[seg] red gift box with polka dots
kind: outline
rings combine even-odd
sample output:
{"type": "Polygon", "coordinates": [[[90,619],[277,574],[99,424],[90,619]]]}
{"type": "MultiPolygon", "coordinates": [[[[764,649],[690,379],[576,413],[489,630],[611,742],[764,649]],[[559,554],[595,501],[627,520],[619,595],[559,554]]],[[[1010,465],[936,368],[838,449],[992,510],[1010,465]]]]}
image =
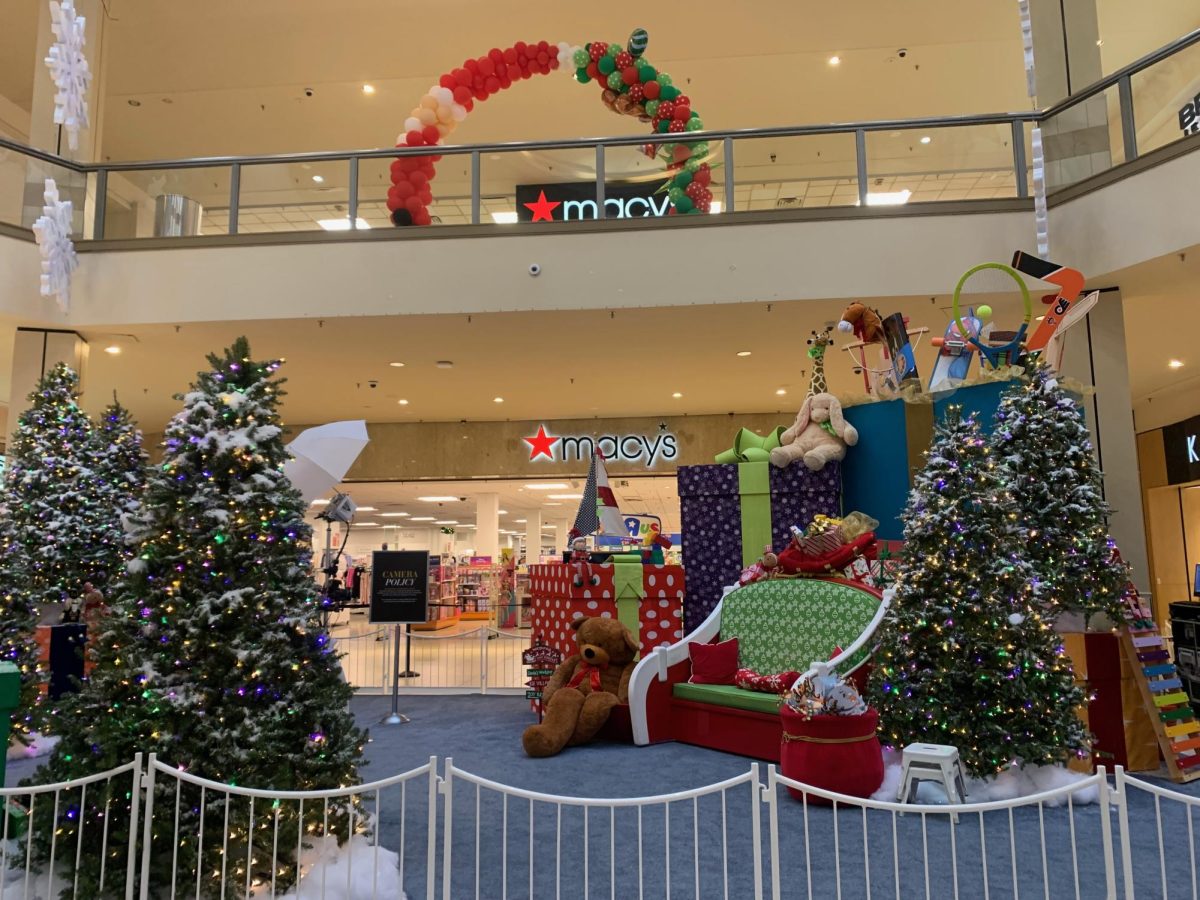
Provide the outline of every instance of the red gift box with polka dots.
{"type": "MultiPolygon", "coordinates": [[[[600,580],[597,585],[573,586],[574,566],[566,564],[545,564],[530,566],[530,585],[533,637],[561,651],[565,658],[576,651],[575,632],[569,626],[573,619],[581,617],[616,617],[617,609],[614,593],[614,566],[610,564],[593,564],[590,572],[600,580]]],[[[683,637],[683,602],[685,591],[684,568],[676,565],[644,565],[642,578],[643,588],[639,606],[640,645],[643,656],[659,645],[677,642],[683,637]]]]}

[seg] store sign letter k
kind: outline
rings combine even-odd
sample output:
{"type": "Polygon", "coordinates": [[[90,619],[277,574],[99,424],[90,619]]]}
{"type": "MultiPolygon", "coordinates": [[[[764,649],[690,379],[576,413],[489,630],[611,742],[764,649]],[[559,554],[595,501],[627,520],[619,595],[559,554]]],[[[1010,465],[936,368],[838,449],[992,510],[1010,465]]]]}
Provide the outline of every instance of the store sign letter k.
{"type": "Polygon", "coordinates": [[[1198,435],[1191,435],[1187,437],[1187,441],[1188,463],[1195,463],[1200,462],[1200,455],[1197,454],[1196,444],[1198,435]]]}

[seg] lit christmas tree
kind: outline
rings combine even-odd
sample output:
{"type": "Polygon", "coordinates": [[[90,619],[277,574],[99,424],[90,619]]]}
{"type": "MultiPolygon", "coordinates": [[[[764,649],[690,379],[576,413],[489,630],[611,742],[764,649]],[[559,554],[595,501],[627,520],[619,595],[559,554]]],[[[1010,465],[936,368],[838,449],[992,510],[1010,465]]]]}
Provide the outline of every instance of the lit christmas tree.
{"type": "MultiPolygon", "coordinates": [[[[30,594],[25,588],[24,550],[16,540],[11,519],[6,509],[0,509],[0,660],[15,664],[22,674],[18,709],[12,714],[12,735],[15,740],[26,744],[29,733],[38,727],[38,713],[39,685],[43,678],[35,635],[39,614],[30,594]]],[[[5,752],[8,747],[0,747],[5,752]]]]}
{"type": "Polygon", "coordinates": [[[1035,578],[1038,599],[1046,615],[1053,619],[1064,611],[1105,612],[1115,625],[1122,621],[1122,599],[1130,579],[1129,567],[1118,558],[1106,524],[1110,511],[1102,495],[1102,475],[1096,463],[1090,438],[1080,407],[1061,389],[1053,373],[1045,364],[1032,364],[1028,380],[1017,381],[1004,395],[996,415],[996,428],[992,437],[993,452],[1004,467],[1017,502],[1021,525],[1026,533],[1025,556],[1035,578]]]}
{"type": "Polygon", "coordinates": [[[1026,765],[1057,764],[1090,748],[1089,737],[1075,711],[1084,701],[1061,645],[1035,601],[1013,497],[977,423],[952,409],[945,423],[938,425],[925,468],[917,475],[904,518],[906,544],[892,603],[883,626],[872,677],[872,691],[879,708],[881,737],[897,747],[920,741],[957,746],[966,770],[979,777],[995,774],[1015,762],[1026,765]]]}
{"type": "MultiPolygon", "coordinates": [[[[263,789],[306,790],[355,785],[364,736],[346,707],[352,694],[327,637],[318,627],[318,589],[309,573],[311,529],[305,524],[303,500],[282,474],[288,455],[280,435],[278,362],[253,362],[244,337],[221,356],[209,356],[213,371],[202,372],[164,433],[164,460],[152,470],[141,507],[129,520],[134,557],[111,599],[113,610],[97,643],[97,667],[81,695],[63,702],[61,742],[37,778],[44,783],[72,779],[123,764],[141,750],[200,777],[263,789]]],[[[272,841],[278,826],[278,891],[292,878],[300,823],[294,803],[280,808],[277,822],[259,816],[251,830],[247,805],[213,798],[203,809],[186,803],[180,818],[181,833],[224,833],[228,815],[229,843],[222,861],[220,839],[205,845],[204,860],[197,860],[193,841],[179,847],[180,870],[226,871],[233,884],[271,877],[272,841]]],[[[56,822],[59,846],[75,846],[81,820],[84,843],[100,841],[105,793],[88,794],[88,807],[56,822]]],[[[330,805],[329,831],[345,838],[348,807],[330,805]]],[[[315,836],[325,827],[320,803],[305,807],[306,832],[315,836]]],[[[158,846],[170,846],[172,822],[168,815],[154,822],[158,846]]],[[[51,825],[48,814],[36,825],[43,850],[48,851],[51,825]]],[[[175,804],[174,790],[161,784],[160,803],[175,804]]],[[[171,853],[153,861],[169,872],[171,853]]],[[[94,885],[97,872],[88,871],[82,884],[94,885]]],[[[109,884],[124,876],[109,866],[109,884]]],[[[82,858],[99,862],[98,846],[82,858]]]]}
{"type": "Polygon", "coordinates": [[[113,403],[105,408],[95,430],[96,438],[99,445],[103,479],[112,491],[112,507],[121,515],[131,513],[136,509],[146,482],[147,456],[142,443],[142,435],[128,409],[121,405],[114,395],[113,403]]]}

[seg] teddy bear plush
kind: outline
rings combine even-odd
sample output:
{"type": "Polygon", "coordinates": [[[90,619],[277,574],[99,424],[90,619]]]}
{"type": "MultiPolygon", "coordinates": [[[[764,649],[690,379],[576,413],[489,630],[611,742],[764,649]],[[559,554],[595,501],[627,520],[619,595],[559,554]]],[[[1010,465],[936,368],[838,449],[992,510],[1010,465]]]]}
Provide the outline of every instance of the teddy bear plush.
{"type": "Polygon", "coordinates": [[[615,618],[576,618],[570,625],[576,630],[577,651],[559,665],[543,691],[542,700],[544,715],[542,723],[528,727],[521,737],[525,751],[530,757],[546,757],[556,755],[565,747],[586,743],[596,735],[608,719],[613,707],[627,702],[629,680],[635,666],[634,659],[638,651],[638,643],[626,626],[615,618]]]}
{"type": "Polygon", "coordinates": [[[820,471],[828,461],[844,459],[847,447],[858,443],[858,431],[844,420],[841,406],[836,397],[826,392],[807,397],[793,425],[781,435],[780,446],[770,452],[770,462],[778,467],[783,468],[800,459],[811,471],[820,471]]]}

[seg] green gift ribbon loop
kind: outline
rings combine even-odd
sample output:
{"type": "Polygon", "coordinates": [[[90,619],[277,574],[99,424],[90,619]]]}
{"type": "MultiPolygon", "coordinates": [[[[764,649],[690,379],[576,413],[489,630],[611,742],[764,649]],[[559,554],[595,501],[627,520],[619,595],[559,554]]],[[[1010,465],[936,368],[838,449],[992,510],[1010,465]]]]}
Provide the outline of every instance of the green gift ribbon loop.
{"type": "Polygon", "coordinates": [[[755,462],[769,462],[770,451],[781,446],[781,437],[785,429],[780,425],[766,435],[761,436],[746,428],[741,428],[736,435],[732,447],[716,455],[715,462],[721,464],[755,462]]]}
{"type": "Polygon", "coordinates": [[[613,568],[614,594],[617,610],[617,619],[628,628],[636,640],[640,640],[640,603],[644,595],[643,566],[639,557],[613,557],[613,568]]]}

